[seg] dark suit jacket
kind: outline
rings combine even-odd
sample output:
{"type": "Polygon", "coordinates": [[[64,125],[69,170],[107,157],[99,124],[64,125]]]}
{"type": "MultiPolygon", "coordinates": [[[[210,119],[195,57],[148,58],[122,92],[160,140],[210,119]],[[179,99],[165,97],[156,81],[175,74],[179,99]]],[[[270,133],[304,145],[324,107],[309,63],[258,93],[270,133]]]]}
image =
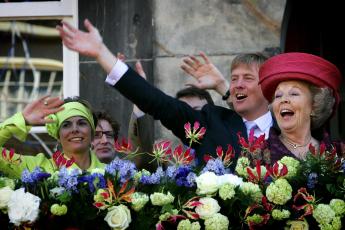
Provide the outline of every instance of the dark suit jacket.
{"type": "Polygon", "coordinates": [[[241,117],[232,110],[217,106],[211,105],[205,105],[200,112],[193,109],[186,103],[167,95],[144,80],[133,70],[130,68],[125,74],[117,83],[114,87],[127,98],[137,105],[143,111],[153,116],[155,119],[160,120],[163,125],[173,132],[173,134],[180,138],[183,143],[188,145],[188,141],[185,137],[184,124],[190,122],[193,127],[195,121],[200,122],[201,127],[206,127],[206,133],[200,144],[196,144],[192,145],[196,152],[198,161],[201,162],[204,154],[209,154],[215,156],[217,146],[221,145],[225,151],[228,144],[233,145],[238,156],[240,151],[237,134],[239,132],[246,137],[247,135],[246,129],[241,117]]]}

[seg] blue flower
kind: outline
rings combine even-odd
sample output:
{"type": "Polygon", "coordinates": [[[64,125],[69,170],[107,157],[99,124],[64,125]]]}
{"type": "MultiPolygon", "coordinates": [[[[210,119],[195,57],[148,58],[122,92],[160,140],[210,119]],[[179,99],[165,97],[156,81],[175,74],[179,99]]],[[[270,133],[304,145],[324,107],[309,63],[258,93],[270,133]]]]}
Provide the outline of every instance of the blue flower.
{"type": "Polygon", "coordinates": [[[166,170],[166,174],[169,179],[174,179],[176,175],[176,171],[177,169],[175,165],[171,165],[173,166],[168,166],[166,170]]]}
{"type": "Polygon", "coordinates": [[[37,167],[30,173],[28,169],[24,169],[23,173],[22,171],[22,176],[21,178],[23,183],[28,184],[34,184],[38,182],[42,181],[45,179],[50,177],[52,175],[41,170],[41,168],[37,167]]]}
{"type": "Polygon", "coordinates": [[[90,192],[94,193],[98,188],[104,188],[106,187],[106,183],[105,179],[103,175],[99,173],[92,173],[94,174],[85,175],[78,178],[78,183],[80,183],[87,182],[87,183],[89,187],[90,192]]]}
{"type": "Polygon", "coordinates": [[[119,176],[120,180],[121,183],[125,183],[128,180],[133,178],[137,171],[136,167],[134,163],[128,160],[124,160],[117,158],[115,158],[112,162],[105,167],[105,172],[114,176],[119,176]]]}
{"type": "Polygon", "coordinates": [[[162,168],[163,167],[158,167],[156,171],[156,172],[151,175],[144,175],[140,178],[140,182],[144,184],[159,184],[161,179],[161,178],[165,176],[165,174],[162,168]]]}
{"type": "Polygon", "coordinates": [[[69,171],[64,167],[62,167],[59,172],[58,177],[59,177],[58,182],[59,186],[66,188],[66,190],[71,191],[78,192],[77,188],[78,184],[78,176],[80,175],[80,171],[77,169],[71,170],[73,171],[69,171]]]}
{"type": "Polygon", "coordinates": [[[178,168],[176,171],[176,177],[175,175],[176,184],[179,186],[191,187],[193,185],[188,182],[187,177],[191,171],[191,167],[189,166],[183,165],[179,167],[178,168]]]}
{"type": "Polygon", "coordinates": [[[216,158],[218,159],[212,159],[208,160],[207,164],[206,165],[201,172],[201,174],[206,172],[209,171],[209,172],[213,172],[217,175],[223,175],[230,172],[226,169],[225,168],[223,163],[220,159],[216,158]]]}
{"type": "Polygon", "coordinates": [[[317,173],[316,173],[313,172],[309,174],[308,177],[307,187],[310,189],[314,189],[316,184],[318,183],[318,177],[317,173]]]}
{"type": "Polygon", "coordinates": [[[195,178],[197,177],[195,173],[194,172],[190,172],[186,178],[188,185],[191,185],[186,187],[193,187],[195,184],[195,178]]]}

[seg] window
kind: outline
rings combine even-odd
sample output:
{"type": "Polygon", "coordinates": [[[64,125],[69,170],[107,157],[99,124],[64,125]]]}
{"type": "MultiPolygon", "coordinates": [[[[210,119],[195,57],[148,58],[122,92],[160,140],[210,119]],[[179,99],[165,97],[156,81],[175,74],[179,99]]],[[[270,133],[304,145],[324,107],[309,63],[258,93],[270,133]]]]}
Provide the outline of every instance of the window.
{"type": "MultiPolygon", "coordinates": [[[[79,59],[78,54],[63,47],[55,27],[62,19],[66,20],[77,27],[78,25],[78,0],[63,0],[59,1],[8,1],[5,3],[0,3],[0,38],[1,42],[0,57],[0,122],[17,112],[22,110],[27,103],[47,93],[64,97],[75,96],[79,96],[79,59]]],[[[34,127],[31,132],[34,137],[38,133],[46,132],[44,127],[34,127]]]]}

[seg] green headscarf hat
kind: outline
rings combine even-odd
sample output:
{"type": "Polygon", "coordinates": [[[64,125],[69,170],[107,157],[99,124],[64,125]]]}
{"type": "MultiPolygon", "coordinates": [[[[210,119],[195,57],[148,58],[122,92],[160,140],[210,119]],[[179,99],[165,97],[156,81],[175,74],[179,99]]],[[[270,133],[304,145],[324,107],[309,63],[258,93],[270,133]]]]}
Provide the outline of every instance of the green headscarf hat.
{"type": "Polygon", "coordinates": [[[52,119],[54,122],[50,123],[46,123],[46,127],[49,135],[55,138],[56,139],[58,139],[59,130],[62,123],[67,119],[71,117],[78,116],[84,117],[89,123],[93,132],[95,131],[95,127],[93,117],[91,112],[89,109],[79,102],[68,102],[63,105],[64,108],[65,109],[54,114],[49,115],[48,118],[52,119]]]}

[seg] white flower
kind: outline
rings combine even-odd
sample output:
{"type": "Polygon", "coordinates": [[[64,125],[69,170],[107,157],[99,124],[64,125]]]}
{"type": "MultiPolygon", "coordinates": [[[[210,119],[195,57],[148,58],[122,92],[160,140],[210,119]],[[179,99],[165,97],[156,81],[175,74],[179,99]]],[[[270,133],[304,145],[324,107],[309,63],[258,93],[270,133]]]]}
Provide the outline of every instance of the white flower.
{"type": "Polygon", "coordinates": [[[220,207],[217,200],[213,199],[214,198],[204,197],[206,198],[202,198],[198,201],[202,203],[202,205],[197,206],[195,209],[196,213],[200,216],[200,218],[205,220],[206,219],[212,217],[212,216],[220,211],[220,207]]]}
{"type": "Polygon", "coordinates": [[[167,204],[172,203],[174,200],[174,196],[169,192],[166,194],[162,193],[158,193],[156,192],[150,195],[150,199],[152,204],[158,206],[163,206],[167,204]]]}
{"type": "Polygon", "coordinates": [[[195,179],[197,186],[197,193],[200,194],[205,194],[210,195],[216,193],[220,185],[219,184],[218,176],[213,172],[206,172],[202,174],[195,179]]]}
{"type": "Polygon", "coordinates": [[[129,227],[129,225],[131,222],[131,218],[130,211],[127,207],[127,206],[120,204],[122,205],[116,206],[114,206],[108,209],[108,212],[105,218],[104,219],[113,230],[123,230],[129,227]]]}
{"type": "Polygon", "coordinates": [[[138,212],[139,211],[144,207],[149,200],[149,199],[148,195],[145,194],[140,192],[136,192],[131,195],[132,202],[132,209],[133,209],[138,212]]]}
{"type": "Polygon", "coordinates": [[[219,184],[220,184],[219,186],[223,185],[228,183],[233,185],[238,186],[242,184],[243,184],[243,180],[242,178],[232,174],[223,174],[225,175],[218,176],[219,184]]]}
{"type": "Polygon", "coordinates": [[[0,209],[5,209],[7,210],[8,203],[12,193],[15,192],[8,186],[5,187],[0,189],[0,209]]]}
{"type": "Polygon", "coordinates": [[[204,225],[205,223],[205,230],[225,230],[229,229],[229,221],[227,217],[219,213],[216,213],[216,214],[206,220],[205,219],[204,225]]]}
{"type": "Polygon", "coordinates": [[[37,219],[39,212],[40,198],[30,193],[25,193],[24,188],[20,188],[20,189],[14,191],[11,195],[10,199],[8,203],[8,215],[11,223],[15,224],[17,226],[24,222],[33,222],[37,219]]]}

